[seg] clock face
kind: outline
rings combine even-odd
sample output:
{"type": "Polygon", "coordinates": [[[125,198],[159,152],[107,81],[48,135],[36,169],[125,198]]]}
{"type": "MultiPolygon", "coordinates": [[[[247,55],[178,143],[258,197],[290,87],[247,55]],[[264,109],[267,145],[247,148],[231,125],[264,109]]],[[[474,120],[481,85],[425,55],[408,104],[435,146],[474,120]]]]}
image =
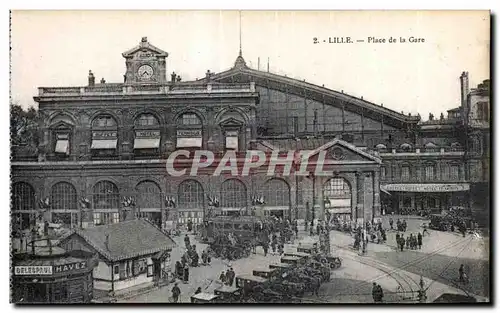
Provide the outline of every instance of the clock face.
{"type": "Polygon", "coordinates": [[[144,65],[140,66],[137,73],[140,80],[150,80],[153,76],[153,72],[154,74],[153,68],[149,65],[144,65]]]}

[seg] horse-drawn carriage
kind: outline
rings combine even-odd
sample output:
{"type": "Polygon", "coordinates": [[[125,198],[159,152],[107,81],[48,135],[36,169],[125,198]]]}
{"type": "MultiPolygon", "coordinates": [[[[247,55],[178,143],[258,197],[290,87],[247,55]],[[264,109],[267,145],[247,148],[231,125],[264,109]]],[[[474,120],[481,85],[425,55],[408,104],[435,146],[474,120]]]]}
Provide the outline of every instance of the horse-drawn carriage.
{"type": "Polygon", "coordinates": [[[204,224],[202,232],[202,236],[205,242],[209,244],[211,251],[215,252],[213,256],[233,260],[249,256],[253,248],[269,241],[268,233],[266,230],[266,221],[256,216],[216,216],[208,219],[204,224]]]}

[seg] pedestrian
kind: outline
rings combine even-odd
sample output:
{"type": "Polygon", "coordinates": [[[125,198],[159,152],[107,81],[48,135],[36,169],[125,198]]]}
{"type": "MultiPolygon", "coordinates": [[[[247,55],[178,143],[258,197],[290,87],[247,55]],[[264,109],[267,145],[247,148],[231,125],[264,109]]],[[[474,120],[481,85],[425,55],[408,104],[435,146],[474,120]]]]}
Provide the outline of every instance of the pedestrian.
{"type": "Polygon", "coordinates": [[[201,257],[202,259],[202,265],[206,265],[207,263],[207,255],[206,250],[203,250],[202,253],[201,257]]]}
{"type": "Polygon", "coordinates": [[[191,232],[193,228],[193,224],[190,218],[187,223],[188,232],[191,232]]]}
{"type": "Polygon", "coordinates": [[[187,233],[184,238],[185,245],[188,250],[190,246],[190,239],[187,233]]]}
{"type": "Polygon", "coordinates": [[[181,293],[179,286],[178,288],[178,284],[177,281],[174,285],[174,286],[171,291],[172,293],[172,298],[174,303],[177,303],[179,299],[179,297],[181,293]]]}
{"type": "Polygon", "coordinates": [[[194,250],[192,258],[192,266],[194,267],[198,267],[199,257],[199,256],[196,250],[194,250]]]}
{"type": "Polygon", "coordinates": [[[419,232],[417,235],[417,239],[418,249],[421,249],[422,245],[422,234],[419,232]]]}
{"type": "Polygon", "coordinates": [[[267,256],[268,251],[269,247],[268,243],[266,242],[263,243],[264,256],[267,256]]]}
{"type": "Polygon", "coordinates": [[[283,244],[279,244],[278,248],[278,252],[280,256],[282,256],[284,252],[284,246],[283,244]]]}
{"type": "Polygon", "coordinates": [[[402,224],[403,228],[403,232],[406,232],[407,228],[407,224],[406,220],[403,220],[402,224]]]}
{"type": "Polygon", "coordinates": [[[184,283],[187,283],[189,280],[189,266],[186,264],[183,271],[183,279],[184,283]]]}
{"type": "Polygon", "coordinates": [[[460,282],[464,282],[465,284],[466,280],[466,275],[465,271],[464,264],[461,264],[459,268],[459,280],[460,282]]]}
{"type": "Polygon", "coordinates": [[[397,227],[397,230],[400,231],[401,231],[401,223],[399,219],[398,218],[396,223],[397,227]]]}
{"type": "Polygon", "coordinates": [[[230,268],[227,272],[226,277],[226,283],[228,286],[232,286],[235,277],[235,273],[233,269],[234,268],[230,268]]]}
{"type": "Polygon", "coordinates": [[[201,293],[202,291],[201,287],[198,287],[195,292],[194,294],[196,295],[197,294],[201,293]]]}
{"type": "Polygon", "coordinates": [[[377,303],[381,302],[380,293],[378,287],[378,285],[374,282],[373,281],[372,290],[372,297],[374,302],[377,303]]]}
{"type": "Polygon", "coordinates": [[[422,237],[423,235],[424,237],[426,232],[429,236],[430,234],[427,229],[427,224],[424,224],[423,227],[424,229],[422,233],[422,237]]]}
{"type": "Polygon", "coordinates": [[[226,283],[226,275],[224,271],[222,271],[219,277],[219,280],[222,285],[225,285],[226,283]]]}
{"type": "Polygon", "coordinates": [[[277,241],[278,241],[277,239],[277,235],[275,233],[272,238],[272,240],[271,244],[273,255],[276,251],[277,241]]]}
{"type": "Polygon", "coordinates": [[[178,279],[182,279],[183,273],[183,266],[180,261],[177,261],[175,267],[176,272],[175,270],[175,272],[178,279]]]}
{"type": "Polygon", "coordinates": [[[411,234],[410,237],[409,236],[406,240],[406,248],[408,251],[410,244],[411,238],[411,234]]]}
{"type": "Polygon", "coordinates": [[[383,303],[383,299],[384,295],[382,287],[378,284],[377,283],[378,296],[380,304],[382,301],[383,303]]]}
{"type": "Polygon", "coordinates": [[[395,237],[396,239],[396,244],[397,248],[399,247],[400,243],[400,236],[399,232],[397,232],[395,237]]]}
{"type": "Polygon", "coordinates": [[[405,241],[404,236],[401,236],[400,239],[400,247],[402,253],[404,251],[405,241]]]}

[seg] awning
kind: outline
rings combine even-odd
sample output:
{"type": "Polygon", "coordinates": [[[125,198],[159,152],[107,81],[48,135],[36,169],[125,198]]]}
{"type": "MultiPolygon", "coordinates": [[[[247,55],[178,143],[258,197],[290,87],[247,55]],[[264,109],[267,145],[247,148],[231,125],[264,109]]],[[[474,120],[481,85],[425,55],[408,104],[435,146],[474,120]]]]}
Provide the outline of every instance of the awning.
{"type": "Polygon", "coordinates": [[[392,195],[384,188],[385,187],[381,185],[380,187],[380,191],[381,191],[387,194],[388,195],[392,195]]]}
{"type": "Polygon", "coordinates": [[[246,208],[242,208],[228,207],[222,207],[221,210],[224,211],[242,211],[246,210],[246,208]]]}
{"type": "Polygon", "coordinates": [[[267,211],[282,211],[289,210],[289,207],[287,206],[264,206],[263,209],[267,211]]]}
{"type": "Polygon", "coordinates": [[[115,139],[111,140],[93,140],[92,143],[91,149],[116,149],[117,145],[117,140],[115,139]]]}
{"type": "Polygon", "coordinates": [[[177,148],[194,148],[192,147],[198,148],[202,147],[202,138],[200,137],[198,138],[177,138],[177,148]]]}
{"type": "Polygon", "coordinates": [[[351,212],[351,208],[349,207],[345,207],[347,208],[331,208],[327,209],[328,212],[332,214],[350,214],[351,212]]]}
{"type": "Polygon", "coordinates": [[[238,137],[226,137],[226,148],[231,149],[233,149],[237,150],[238,148],[238,137]]]}
{"type": "Polygon", "coordinates": [[[381,190],[384,189],[387,191],[400,192],[455,192],[466,191],[470,190],[470,184],[462,184],[389,184],[381,186],[381,190]]]}
{"type": "Polygon", "coordinates": [[[351,205],[351,198],[346,198],[344,199],[328,199],[328,201],[329,202],[325,201],[325,205],[327,208],[346,207],[350,207],[351,205]]]}
{"type": "Polygon", "coordinates": [[[134,141],[134,149],[154,149],[159,148],[160,138],[136,138],[134,141]]]}
{"type": "Polygon", "coordinates": [[[69,141],[67,140],[57,140],[55,148],[55,152],[58,153],[69,154],[69,141]]]}

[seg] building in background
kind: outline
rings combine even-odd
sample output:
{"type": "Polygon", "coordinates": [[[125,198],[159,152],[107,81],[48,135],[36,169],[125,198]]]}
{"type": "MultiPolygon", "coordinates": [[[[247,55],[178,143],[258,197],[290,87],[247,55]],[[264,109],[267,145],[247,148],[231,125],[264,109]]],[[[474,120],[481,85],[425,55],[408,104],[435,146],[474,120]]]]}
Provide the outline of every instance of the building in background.
{"type": "Polygon", "coordinates": [[[74,228],[115,223],[127,219],[128,214],[147,218],[160,227],[166,227],[168,221],[200,223],[209,199],[220,199],[221,209],[230,212],[251,207],[254,197],[264,198],[264,209],[275,215],[308,220],[324,217],[326,209],[343,220],[370,220],[385,212],[418,214],[424,211],[440,210],[455,206],[471,207],[478,216],[486,216],[489,211],[489,111],[489,82],[485,81],[476,89],[469,90],[467,73],[462,74],[462,104],[439,118],[431,115],[426,122],[419,115],[403,114],[360,98],[295,79],[248,67],[240,51],[233,67],[221,73],[207,71],[203,79],[185,82],[174,72],[167,82],[166,53],[143,38],[138,46],[124,53],[126,68],[123,83],[95,82],[94,74],[89,71],[87,87],[41,87],[35,99],[39,105],[40,125],[40,143],[37,153],[23,154],[14,146],[12,168],[12,214],[23,225],[32,224],[37,201],[48,198],[47,218],[74,228]],[[267,176],[263,173],[246,177],[199,175],[195,177],[171,177],[165,170],[166,158],[177,149],[206,149],[218,153],[256,149],[266,152],[296,150],[325,150],[329,167],[335,174],[330,177],[267,176]]]}

